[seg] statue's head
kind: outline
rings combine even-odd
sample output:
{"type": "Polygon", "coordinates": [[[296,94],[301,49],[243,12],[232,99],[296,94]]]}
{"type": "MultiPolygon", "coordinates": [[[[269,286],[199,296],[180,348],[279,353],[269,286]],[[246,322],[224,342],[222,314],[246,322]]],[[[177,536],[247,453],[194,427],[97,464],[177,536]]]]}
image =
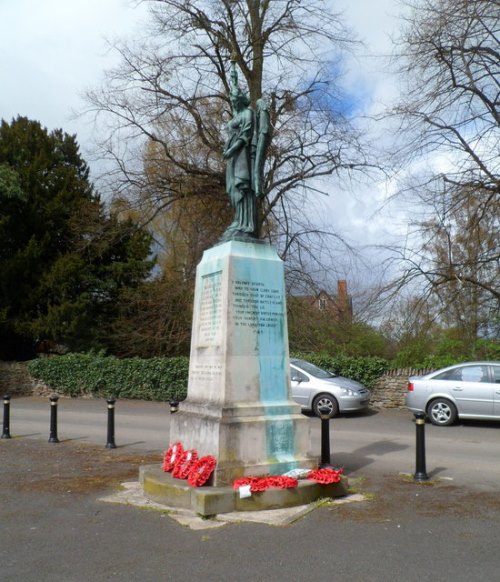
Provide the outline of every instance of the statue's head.
{"type": "Polygon", "coordinates": [[[231,104],[234,109],[239,110],[249,106],[250,100],[247,95],[238,88],[236,91],[231,91],[230,98],[231,104]]]}

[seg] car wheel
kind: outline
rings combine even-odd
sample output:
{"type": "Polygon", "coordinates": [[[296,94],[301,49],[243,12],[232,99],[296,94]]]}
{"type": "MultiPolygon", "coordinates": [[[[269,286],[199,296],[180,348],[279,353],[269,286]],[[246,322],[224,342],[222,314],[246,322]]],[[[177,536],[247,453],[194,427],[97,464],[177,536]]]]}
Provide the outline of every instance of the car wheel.
{"type": "Polygon", "coordinates": [[[432,424],[439,426],[447,426],[452,424],[456,421],[458,416],[456,407],[453,403],[446,399],[442,398],[439,398],[432,401],[427,408],[427,414],[432,424]]]}
{"type": "Polygon", "coordinates": [[[325,407],[329,409],[329,416],[333,417],[338,414],[339,410],[338,402],[332,395],[325,393],[321,393],[314,398],[312,408],[315,415],[320,416],[320,412],[319,409],[325,407]]]}

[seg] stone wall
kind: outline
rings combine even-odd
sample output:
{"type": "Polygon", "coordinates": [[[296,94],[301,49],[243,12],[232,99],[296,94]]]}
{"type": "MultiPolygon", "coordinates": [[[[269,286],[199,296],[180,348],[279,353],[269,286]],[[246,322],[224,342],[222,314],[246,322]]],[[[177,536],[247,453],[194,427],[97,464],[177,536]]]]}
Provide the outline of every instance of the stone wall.
{"type": "Polygon", "coordinates": [[[33,393],[34,383],[29,374],[25,362],[6,362],[0,361],[0,397],[6,394],[13,396],[28,396],[33,393]]]}
{"type": "MultiPolygon", "coordinates": [[[[372,390],[371,403],[372,407],[381,409],[396,408],[405,408],[404,397],[407,390],[408,378],[413,375],[421,375],[430,373],[433,369],[419,370],[409,368],[392,370],[384,374],[377,382],[372,390]]],[[[25,362],[0,362],[0,397],[7,393],[13,396],[48,396],[56,391],[39,382],[34,381],[28,373],[25,362]]]]}
{"type": "Polygon", "coordinates": [[[407,390],[408,380],[409,376],[429,374],[433,369],[419,370],[407,368],[401,369],[391,370],[385,373],[377,382],[375,386],[372,390],[371,403],[374,408],[405,408],[404,396],[407,390]]]}

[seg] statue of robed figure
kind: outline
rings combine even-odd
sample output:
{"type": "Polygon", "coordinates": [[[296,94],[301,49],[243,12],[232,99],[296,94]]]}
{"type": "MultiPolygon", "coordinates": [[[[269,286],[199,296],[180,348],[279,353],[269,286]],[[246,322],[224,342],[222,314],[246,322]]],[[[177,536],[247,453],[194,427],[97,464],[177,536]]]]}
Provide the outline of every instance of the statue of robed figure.
{"type": "Polygon", "coordinates": [[[232,61],[230,75],[230,99],[233,115],[228,124],[228,138],[223,151],[223,157],[227,161],[226,170],[226,190],[234,211],[234,219],[222,237],[221,241],[238,240],[250,240],[259,238],[257,199],[263,196],[263,171],[267,149],[271,138],[271,128],[268,107],[263,99],[259,99],[256,104],[256,112],[251,108],[249,97],[239,88],[235,61],[232,61]]]}

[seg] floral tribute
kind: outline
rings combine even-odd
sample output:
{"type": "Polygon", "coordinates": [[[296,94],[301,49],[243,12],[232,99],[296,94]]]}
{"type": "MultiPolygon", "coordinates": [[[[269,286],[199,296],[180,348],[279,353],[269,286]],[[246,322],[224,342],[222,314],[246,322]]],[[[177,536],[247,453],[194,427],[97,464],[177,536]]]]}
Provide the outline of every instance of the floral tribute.
{"type": "Polygon", "coordinates": [[[172,477],[179,479],[187,479],[193,466],[195,465],[198,460],[198,454],[196,450],[185,450],[179,457],[174,466],[172,472],[172,477]]]}
{"type": "Polygon", "coordinates": [[[165,454],[162,467],[164,472],[171,472],[173,477],[179,479],[187,479],[189,485],[195,487],[199,487],[205,484],[211,476],[217,464],[215,457],[211,456],[198,457],[198,453],[195,449],[189,450],[185,450],[181,442],[176,442],[169,447],[165,454]]]}
{"type": "Polygon", "coordinates": [[[284,476],[270,476],[266,477],[245,477],[238,479],[233,482],[233,488],[238,489],[243,486],[250,485],[250,492],[260,492],[265,491],[270,488],[293,488],[298,485],[298,481],[296,478],[284,476]]]}
{"type": "Polygon", "coordinates": [[[337,470],[328,468],[320,469],[313,470],[306,475],[306,479],[315,481],[320,484],[330,484],[340,482],[343,471],[342,469],[337,470]]]}
{"type": "MultiPolygon", "coordinates": [[[[261,492],[265,491],[270,488],[293,488],[298,485],[298,481],[295,477],[285,476],[273,476],[261,477],[251,476],[237,479],[233,483],[233,489],[239,489],[240,487],[249,486],[252,493],[261,492]]],[[[306,479],[315,481],[320,484],[328,484],[340,482],[343,470],[328,469],[318,469],[310,471],[305,475],[306,479]]]]}
{"type": "MultiPolygon", "coordinates": [[[[173,477],[179,479],[187,479],[188,484],[194,487],[201,487],[209,480],[217,464],[216,457],[210,456],[198,457],[198,453],[195,449],[185,450],[181,442],[176,442],[169,447],[165,454],[162,467],[164,472],[171,472],[173,477]]],[[[283,489],[297,487],[299,479],[286,475],[280,476],[270,476],[262,477],[252,476],[236,479],[233,483],[233,489],[249,486],[251,493],[266,491],[271,488],[283,489]]],[[[311,480],[321,484],[330,484],[340,482],[343,469],[320,468],[308,472],[305,476],[306,480],[311,480]]]]}
{"type": "Polygon", "coordinates": [[[168,448],[165,454],[164,458],[163,467],[162,467],[164,472],[171,472],[182,454],[183,454],[184,450],[183,446],[180,442],[176,442],[168,448]]]}
{"type": "Polygon", "coordinates": [[[190,470],[187,480],[189,485],[196,487],[200,487],[206,483],[215,469],[217,462],[215,457],[211,456],[204,456],[197,460],[190,470]]]}

